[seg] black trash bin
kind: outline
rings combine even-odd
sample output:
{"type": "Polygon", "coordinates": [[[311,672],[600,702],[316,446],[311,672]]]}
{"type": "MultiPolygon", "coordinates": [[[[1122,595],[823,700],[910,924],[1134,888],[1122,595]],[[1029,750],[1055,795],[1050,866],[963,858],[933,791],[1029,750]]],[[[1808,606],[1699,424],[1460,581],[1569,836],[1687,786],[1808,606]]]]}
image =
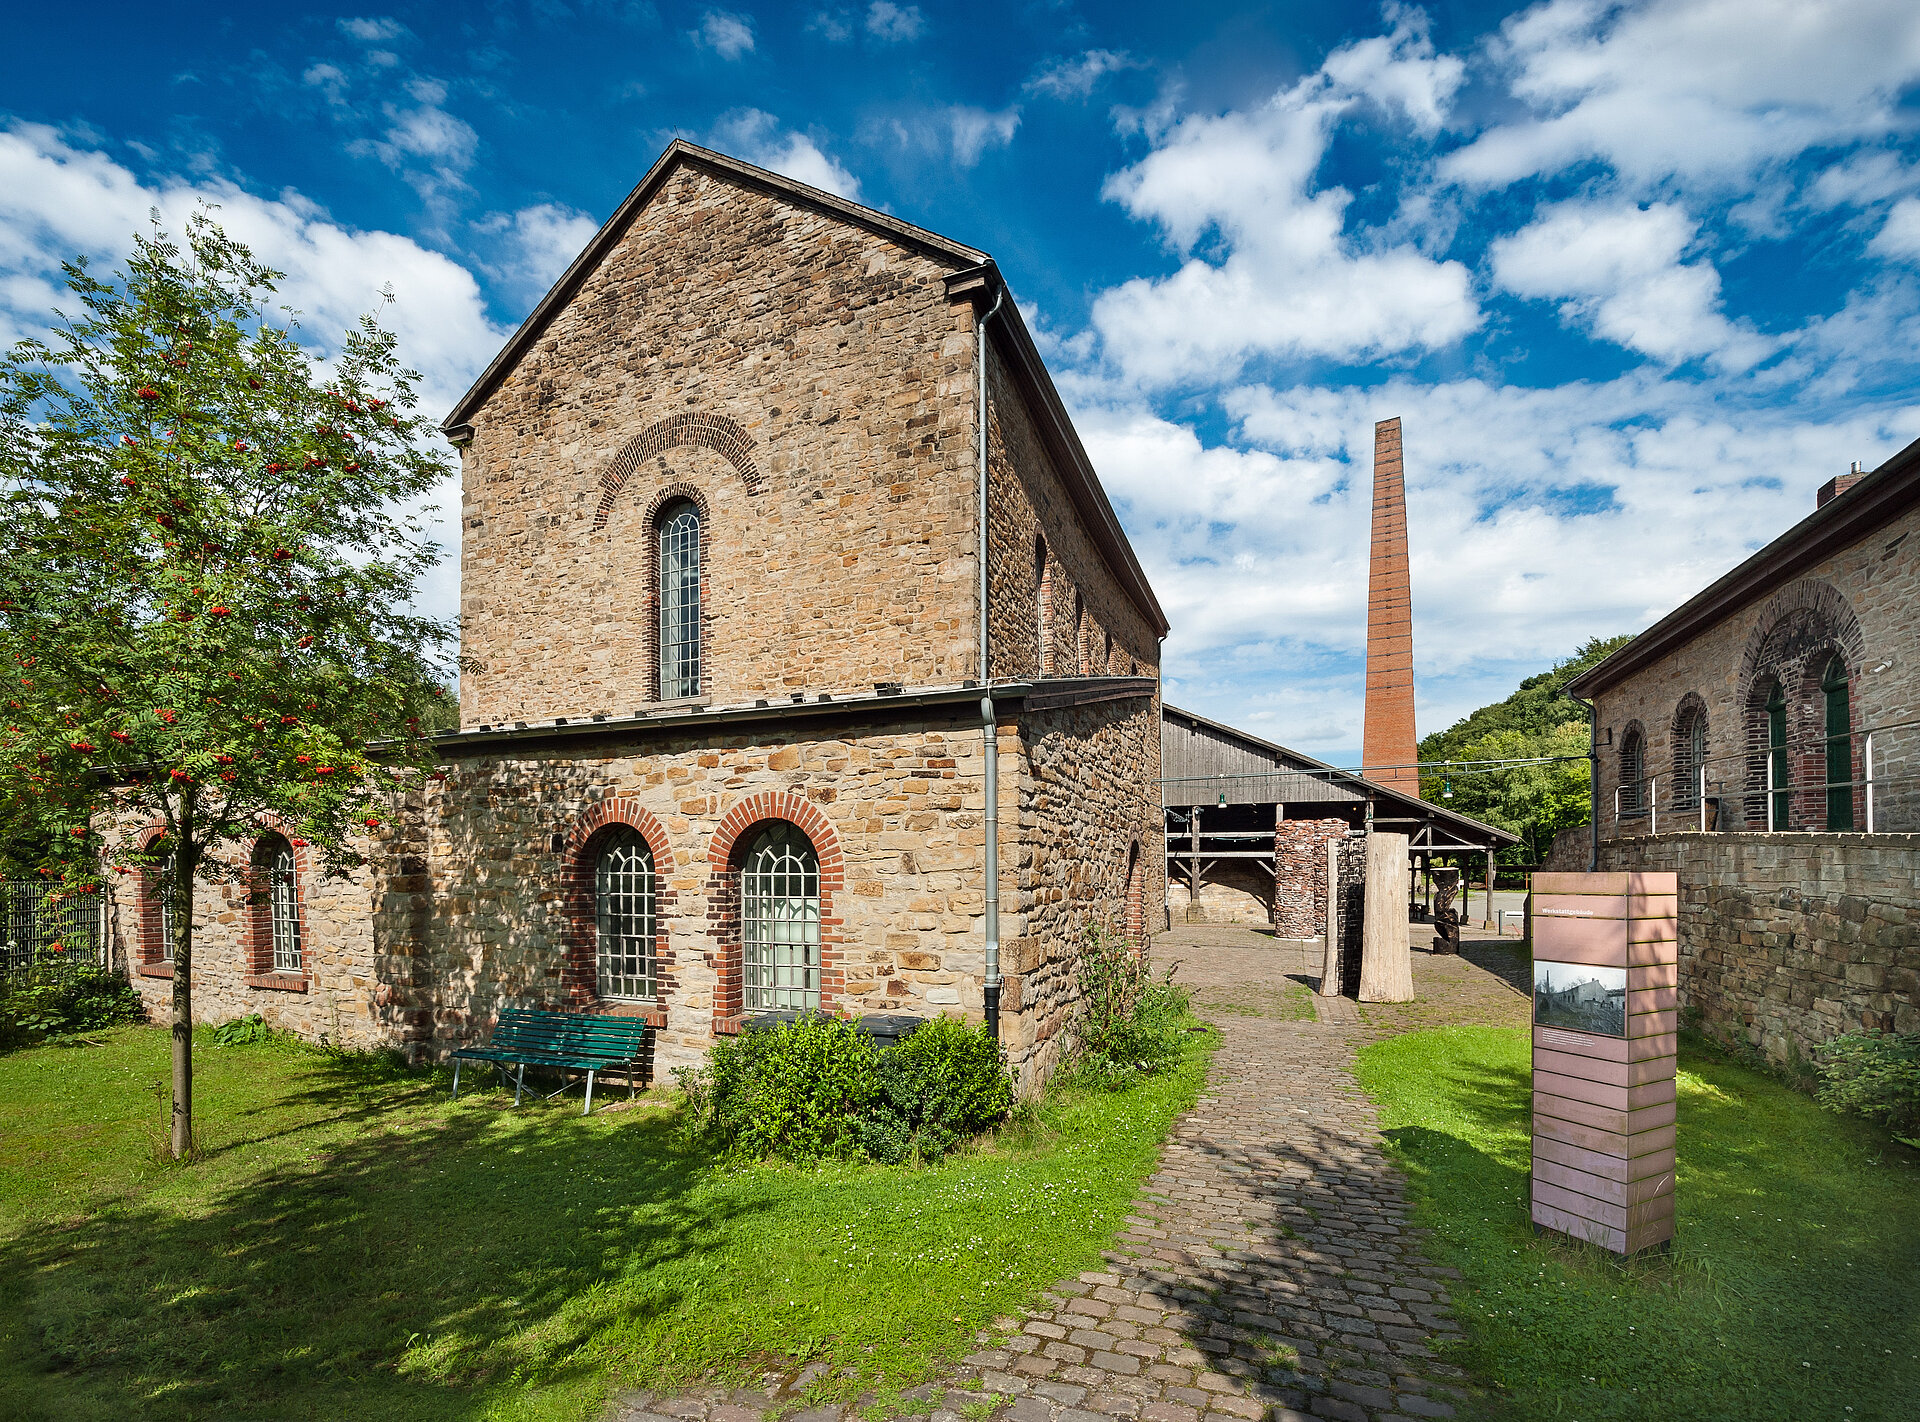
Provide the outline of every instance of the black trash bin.
{"type": "Polygon", "coordinates": [[[859,1020],[859,1025],[873,1038],[876,1048],[884,1049],[892,1047],[923,1025],[924,1019],[906,1014],[865,1014],[859,1020]]]}

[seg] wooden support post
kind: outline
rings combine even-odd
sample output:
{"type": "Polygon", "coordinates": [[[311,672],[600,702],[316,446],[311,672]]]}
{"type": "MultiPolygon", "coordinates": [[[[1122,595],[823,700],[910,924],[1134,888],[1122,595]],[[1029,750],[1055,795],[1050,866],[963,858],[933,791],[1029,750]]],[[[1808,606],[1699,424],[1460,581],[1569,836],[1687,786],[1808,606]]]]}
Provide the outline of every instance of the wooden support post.
{"type": "Polygon", "coordinates": [[[1495,851],[1489,848],[1486,854],[1486,927],[1495,928],[1497,924],[1493,899],[1495,872],[1495,851]]]}
{"type": "Polygon", "coordinates": [[[1201,871],[1199,855],[1200,839],[1199,829],[1201,809],[1196,805],[1190,809],[1190,842],[1191,856],[1189,864],[1190,898],[1187,921],[1191,923],[1202,921],[1199,916],[1200,883],[1201,871]]]}
{"type": "Polygon", "coordinates": [[[1408,838],[1402,834],[1373,833],[1368,836],[1360,1001],[1401,1002],[1414,999],[1411,971],[1408,916],[1403,912],[1409,871],[1408,838]]]}

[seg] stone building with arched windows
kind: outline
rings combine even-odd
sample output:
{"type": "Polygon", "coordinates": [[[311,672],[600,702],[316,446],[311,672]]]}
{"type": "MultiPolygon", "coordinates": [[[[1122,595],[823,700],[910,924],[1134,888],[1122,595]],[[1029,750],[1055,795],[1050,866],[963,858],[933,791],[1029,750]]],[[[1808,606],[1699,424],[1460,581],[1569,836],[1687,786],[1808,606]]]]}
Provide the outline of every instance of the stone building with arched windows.
{"type": "MultiPolygon", "coordinates": [[[[1138,935],[1163,915],[1158,664],[1167,624],[996,266],[988,254],[722,155],[676,141],[590,242],[443,424],[461,456],[461,730],[443,737],[441,772],[398,807],[365,872],[321,885],[274,842],[255,857],[275,889],[203,894],[195,992],[208,1019],[255,1011],[308,1034],[436,1053],[484,1035],[502,1007],[544,1006],[645,1015],[655,1026],[655,1072],[693,1060],[755,1012],[788,1010],[992,1014],[989,942],[997,938],[997,1025],[1024,1087],[1045,1076],[1071,1010],[1073,950],[1090,927],[1138,935]]],[[[172,967],[150,954],[137,885],[115,924],[156,998],[172,967]]]]}
{"type": "Polygon", "coordinates": [[[1839,1031],[1920,1028],[1920,579],[1920,441],[1873,469],[1828,481],[1810,515],[1567,687],[1595,707],[1594,825],[1560,836],[1550,867],[1676,870],[1681,882],[1679,998],[1709,1025],[1783,1058],[1808,1054],[1839,1031]]]}

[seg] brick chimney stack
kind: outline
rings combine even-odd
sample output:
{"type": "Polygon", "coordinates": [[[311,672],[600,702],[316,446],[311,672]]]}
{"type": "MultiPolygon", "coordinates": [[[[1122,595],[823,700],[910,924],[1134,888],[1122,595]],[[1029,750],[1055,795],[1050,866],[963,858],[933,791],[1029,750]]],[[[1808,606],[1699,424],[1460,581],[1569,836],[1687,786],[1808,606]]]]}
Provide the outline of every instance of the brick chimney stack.
{"type": "Polygon", "coordinates": [[[1849,474],[1831,479],[1817,491],[1816,507],[1823,507],[1834,498],[1846,492],[1866,475],[1858,461],[1853,461],[1849,474]]]}
{"type": "Polygon", "coordinates": [[[1419,785],[1414,709],[1410,586],[1400,418],[1376,423],[1363,739],[1363,769],[1369,779],[1417,796],[1419,785]]]}

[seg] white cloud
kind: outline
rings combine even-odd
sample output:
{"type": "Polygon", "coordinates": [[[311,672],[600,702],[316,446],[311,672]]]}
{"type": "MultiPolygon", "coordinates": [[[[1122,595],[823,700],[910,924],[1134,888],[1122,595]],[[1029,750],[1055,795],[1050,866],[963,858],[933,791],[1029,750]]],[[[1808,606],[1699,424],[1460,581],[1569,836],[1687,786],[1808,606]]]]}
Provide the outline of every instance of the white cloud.
{"type": "Polygon", "coordinates": [[[1421,130],[1431,134],[1439,129],[1464,76],[1465,66],[1456,56],[1434,54],[1427,15],[1416,8],[1390,3],[1384,9],[1391,26],[1390,33],[1357,41],[1332,53],[1325,62],[1322,70],[1337,87],[1370,97],[1383,108],[1400,113],[1421,130]]]}
{"type": "Polygon", "coordinates": [[[337,108],[345,104],[350,81],[344,71],[331,63],[317,62],[309,67],[302,75],[302,82],[308,86],[320,90],[330,105],[337,108]]]}
{"type": "Polygon", "coordinates": [[[698,46],[711,49],[725,59],[734,60],[755,49],[755,39],[751,17],[727,11],[711,9],[704,12],[700,26],[690,34],[698,46]]]}
{"type": "Polygon", "coordinates": [[[805,134],[782,129],[776,116],[752,108],[729,112],[716,123],[709,141],[713,146],[812,186],[851,200],[859,200],[860,181],[805,134]]]}
{"type": "Polygon", "coordinates": [[[1016,105],[996,112],[969,106],[956,106],[948,110],[947,117],[951,135],[954,160],[962,168],[976,165],[985,149],[1009,146],[1020,123],[1020,111],[1016,105]]]}
{"type": "Polygon", "coordinates": [[[1880,257],[1920,260],[1920,198],[1908,197],[1896,204],[1890,212],[1884,225],[1869,244],[1869,251],[1880,257]]]}
{"type": "Polygon", "coordinates": [[[1511,74],[1511,91],[1529,110],[1527,116],[1493,127],[1441,165],[1444,174],[1463,183],[1496,186],[1562,170],[1583,160],[1598,160],[1638,186],[1675,176],[1700,182],[1735,185],[1761,167],[1818,145],[1850,142],[1892,131],[1901,90],[1920,76],[1920,9],[1907,0],[1651,0],[1636,4],[1607,4],[1597,0],[1549,0],[1505,21],[1495,53],[1511,74]]]}
{"type": "Polygon", "coordinates": [[[1188,115],[1153,131],[1154,152],[1109,179],[1104,194],[1138,218],[1157,223],[1186,262],[1169,278],[1136,278],[1100,294],[1092,315],[1110,358],[1130,379],[1154,386],[1232,370],[1255,355],[1357,357],[1447,346],[1478,326],[1481,318],[1464,265],[1435,260],[1413,247],[1388,245],[1379,234],[1345,232],[1350,193],[1339,187],[1318,188],[1317,177],[1334,125],[1356,105],[1371,99],[1402,114],[1419,127],[1437,119],[1458,76],[1435,66],[1431,43],[1409,12],[1398,12],[1387,50],[1370,40],[1335,52],[1325,65],[1252,110],[1188,115]],[[1225,258],[1194,250],[1208,234],[1216,234],[1225,258]]]}
{"type": "Polygon", "coordinates": [[[1047,64],[1025,84],[1028,91],[1059,99],[1086,98],[1104,75],[1139,66],[1126,52],[1093,48],[1074,58],[1062,58],[1047,64]]]}
{"type": "Polygon", "coordinates": [[[343,18],[336,22],[340,32],[349,38],[368,44],[375,44],[391,42],[407,34],[406,28],[398,21],[390,17],[374,18],[343,18]]]}
{"type": "Polygon", "coordinates": [[[924,16],[917,5],[898,5],[889,0],[873,0],[866,14],[865,27],[868,34],[886,43],[909,42],[919,37],[925,26],[924,16]]]}
{"type": "Polygon", "coordinates": [[[1920,409],[1862,410],[1824,416],[1734,399],[1731,409],[1693,387],[1639,372],[1610,382],[1527,389],[1465,379],[1429,385],[1399,377],[1376,389],[1242,387],[1224,400],[1240,435],[1236,446],[1204,445],[1190,428],[1133,405],[1076,401],[1075,421],[1174,627],[1166,647],[1169,699],[1309,750],[1355,750],[1362,697],[1373,421],[1403,417],[1420,730],[1437,730],[1593,636],[1640,630],[1811,511],[1816,487],[1858,457],[1872,465],[1920,433],[1920,409]]]}
{"type": "Polygon", "coordinates": [[[1743,369],[1766,356],[1772,343],[1726,318],[1720,310],[1720,277],[1710,262],[1681,260],[1697,236],[1697,223],[1679,206],[1572,201],[1543,209],[1529,226],[1490,245],[1491,266],[1497,284],[1522,297],[1560,301],[1563,320],[1669,365],[1708,356],[1726,369],[1743,369]]]}
{"type": "Polygon", "coordinates": [[[1817,208],[1831,208],[1845,205],[1866,206],[1920,188],[1920,170],[1906,164],[1894,153],[1882,149],[1856,152],[1844,160],[1824,168],[1808,189],[1808,201],[1817,208]]]}
{"type": "Polygon", "coordinates": [[[486,267],[488,274],[529,305],[545,293],[584,248],[600,226],[592,217],[559,204],[541,203],[509,213],[492,213],[475,224],[476,230],[490,240],[496,254],[486,267]]]}
{"type": "Polygon", "coordinates": [[[843,43],[851,39],[854,33],[853,19],[849,10],[817,11],[808,21],[806,29],[819,34],[830,43],[843,43]]]}

